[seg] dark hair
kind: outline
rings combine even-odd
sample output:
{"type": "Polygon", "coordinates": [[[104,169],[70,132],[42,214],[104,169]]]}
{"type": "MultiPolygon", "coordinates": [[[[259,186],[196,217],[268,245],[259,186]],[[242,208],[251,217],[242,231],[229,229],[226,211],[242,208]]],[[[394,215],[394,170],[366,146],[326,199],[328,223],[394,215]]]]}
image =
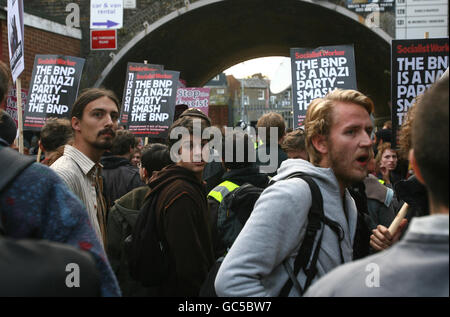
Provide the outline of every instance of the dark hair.
{"type": "Polygon", "coordinates": [[[154,171],[158,171],[171,164],[172,162],[170,156],[170,152],[168,146],[163,144],[158,143],[154,143],[148,145],[144,147],[142,156],[141,157],[141,162],[142,166],[146,169],[148,174],[151,175],[154,171]]]}
{"type": "Polygon", "coordinates": [[[194,121],[197,125],[198,123],[196,122],[200,122],[200,128],[201,128],[200,132],[203,133],[204,129],[208,128],[210,126],[207,121],[196,117],[190,116],[182,116],[176,121],[175,121],[169,129],[168,132],[167,140],[167,144],[170,146],[174,145],[177,141],[181,140],[182,136],[182,135],[178,134],[174,139],[170,137],[171,133],[175,128],[182,127],[186,128],[191,135],[193,134],[194,130],[194,121]]]}
{"type": "Polygon", "coordinates": [[[256,158],[256,152],[252,141],[247,134],[239,131],[233,131],[232,136],[233,141],[232,145],[233,145],[232,151],[233,151],[232,161],[226,161],[226,150],[232,150],[226,148],[227,142],[222,142],[222,161],[224,162],[224,166],[229,169],[239,169],[249,167],[255,164],[250,160],[256,158]]]}
{"type": "Polygon", "coordinates": [[[279,141],[285,134],[285,122],[283,118],[280,114],[274,112],[270,112],[265,114],[261,117],[259,119],[257,122],[257,128],[261,128],[262,127],[266,128],[266,143],[269,143],[272,138],[276,137],[276,140],[279,141]],[[276,136],[272,136],[270,132],[270,127],[273,127],[277,128],[278,133],[276,136]]]}
{"type": "Polygon", "coordinates": [[[133,150],[136,146],[136,139],[135,137],[130,131],[126,130],[118,130],[114,139],[113,140],[112,146],[110,151],[114,155],[122,155],[126,154],[130,152],[130,146],[133,150]]]}
{"type": "Polygon", "coordinates": [[[16,136],[17,130],[17,128],[15,122],[12,118],[7,112],[2,109],[0,109],[0,137],[3,139],[10,145],[14,142],[16,136]]]}
{"type": "Polygon", "coordinates": [[[434,203],[442,205],[448,208],[449,204],[449,132],[449,78],[447,77],[437,81],[418,101],[416,105],[416,111],[412,129],[412,146],[414,151],[414,155],[421,173],[423,177],[431,199],[434,203]]]}
{"type": "Polygon", "coordinates": [[[116,105],[120,113],[120,107],[118,99],[113,91],[101,88],[89,88],[82,91],[73,105],[71,113],[71,117],[75,117],[81,120],[82,118],[85,107],[91,102],[98,99],[103,97],[107,97],[111,99],[116,105]]]}
{"type": "Polygon", "coordinates": [[[286,153],[292,151],[306,151],[305,136],[305,131],[301,129],[297,129],[293,131],[286,134],[281,145],[282,148],[286,153]]]}
{"type": "Polygon", "coordinates": [[[66,144],[73,136],[73,133],[71,123],[68,119],[58,118],[49,118],[44,125],[41,130],[40,137],[41,143],[45,150],[50,152],[55,151],[59,147],[66,144]]]}
{"type": "Polygon", "coordinates": [[[174,117],[174,121],[178,120],[180,116],[183,112],[189,108],[188,105],[184,104],[178,104],[175,106],[174,117]]]}

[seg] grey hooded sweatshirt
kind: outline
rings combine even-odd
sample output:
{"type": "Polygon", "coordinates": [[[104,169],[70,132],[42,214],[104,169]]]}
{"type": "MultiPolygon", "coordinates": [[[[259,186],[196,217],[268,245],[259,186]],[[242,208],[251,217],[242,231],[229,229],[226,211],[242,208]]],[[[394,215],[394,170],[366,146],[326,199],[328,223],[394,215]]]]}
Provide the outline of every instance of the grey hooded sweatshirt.
{"type": "MultiPolygon", "coordinates": [[[[319,168],[302,159],[288,159],[281,164],[277,175],[272,179],[277,182],[265,189],[256,203],[253,211],[249,219],[226,256],[218,272],[215,282],[215,288],[218,296],[237,296],[241,297],[254,296],[262,297],[269,296],[278,296],[288,277],[283,261],[288,258],[289,264],[292,268],[295,258],[303,240],[306,230],[308,213],[312,203],[310,189],[306,182],[298,178],[283,180],[287,176],[296,172],[303,172],[313,177],[322,192],[325,216],[339,223],[344,232],[344,240],[340,243],[345,263],[352,260],[353,246],[357,217],[357,210],[353,199],[346,189],[344,207],[340,194],[338,182],[331,168],[319,168]]],[[[313,282],[342,263],[339,251],[339,240],[337,236],[328,226],[324,226],[323,238],[317,264],[318,272],[313,282]]],[[[297,277],[302,287],[305,283],[307,277],[301,269],[297,277]]],[[[293,288],[288,296],[299,296],[298,292],[293,288]]],[[[317,233],[316,244],[319,237],[317,233]]]]}

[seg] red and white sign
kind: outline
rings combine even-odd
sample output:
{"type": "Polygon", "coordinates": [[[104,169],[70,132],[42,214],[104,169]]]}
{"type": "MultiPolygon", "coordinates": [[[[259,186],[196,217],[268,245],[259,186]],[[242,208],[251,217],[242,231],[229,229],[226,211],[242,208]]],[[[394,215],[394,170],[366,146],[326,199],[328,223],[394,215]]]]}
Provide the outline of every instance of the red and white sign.
{"type": "MultiPolygon", "coordinates": [[[[16,127],[18,127],[17,103],[17,98],[16,89],[12,87],[8,90],[8,95],[7,95],[5,108],[4,108],[9,115],[13,118],[16,124],[16,127]]],[[[21,89],[22,94],[21,95],[22,101],[22,105],[27,105],[28,90],[24,89],[21,89]]],[[[22,107],[22,114],[24,114],[25,107],[22,107]]]]}
{"type": "Polygon", "coordinates": [[[91,50],[113,50],[117,49],[117,31],[118,30],[115,29],[111,30],[91,30],[91,50]]]}

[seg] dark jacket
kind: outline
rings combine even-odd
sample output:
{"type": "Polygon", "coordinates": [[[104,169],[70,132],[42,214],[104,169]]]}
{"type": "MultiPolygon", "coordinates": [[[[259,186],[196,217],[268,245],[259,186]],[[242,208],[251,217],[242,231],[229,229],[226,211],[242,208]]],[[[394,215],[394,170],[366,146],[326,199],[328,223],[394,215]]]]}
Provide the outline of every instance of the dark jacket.
{"type": "MultiPolygon", "coordinates": [[[[270,151],[270,146],[266,148],[266,144],[262,144],[264,145],[259,146],[257,150],[257,165],[260,166],[268,166],[270,161],[268,162],[262,162],[262,157],[259,156],[260,151],[265,154],[269,156],[271,154],[270,151]]],[[[288,158],[287,154],[283,151],[280,145],[278,143],[277,152],[277,156],[278,160],[277,169],[279,168],[282,162],[288,158]]],[[[266,174],[271,177],[276,176],[277,172],[278,171],[274,170],[276,171],[269,173],[266,174]]]]}
{"type": "Polygon", "coordinates": [[[209,270],[214,262],[213,248],[209,223],[209,215],[205,189],[203,183],[199,181],[191,171],[176,165],[169,165],[160,171],[151,178],[149,186],[152,190],[162,189],[158,194],[157,211],[157,222],[163,224],[163,231],[168,244],[169,253],[172,260],[170,264],[170,273],[166,283],[161,286],[158,295],[163,296],[198,296],[202,284],[209,270]]]}
{"type": "Polygon", "coordinates": [[[106,251],[112,268],[118,280],[123,296],[156,296],[155,289],[142,286],[141,283],[134,280],[130,276],[125,244],[125,239],[131,234],[144,201],[147,194],[150,190],[148,186],[141,186],[133,190],[120,198],[116,200],[108,215],[107,232],[107,236],[108,242],[106,251]]]}
{"type": "MultiPolygon", "coordinates": [[[[259,168],[255,166],[245,168],[232,170],[231,170],[223,174],[221,182],[219,184],[224,181],[229,181],[235,184],[240,186],[245,183],[249,183],[257,187],[266,188],[268,185],[269,179],[267,175],[259,172],[259,168]]],[[[222,256],[224,250],[218,247],[219,243],[218,238],[217,225],[218,211],[220,203],[215,199],[211,197],[208,197],[208,202],[210,213],[210,220],[212,236],[214,244],[215,256],[218,257],[222,256]]]]}
{"type": "Polygon", "coordinates": [[[222,162],[212,161],[208,163],[207,163],[204,169],[203,174],[203,180],[205,181],[206,185],[206,192],[210,191],[220,183],[223,175],[225,172],[225,170],[222,164],[222,162]]]}
{"type": "MultiPolygon", "coordinates": [[[[120,296],[121,292],[115,276],[111,268],[102,245],[89,221],[88,213],[85,207],[78,198],[67,186],[64,182],[56,173],[46,166],[37,163],[33,163],[20,173],[8,187],[0,193],[0,213],[5,235],[13,239],[42,239],[71,245],[79,249],[87,251],[95,258],[96,266],[99,272],[101,292],[101,296],[120,296]]],[[[5,168],[5,154],[1,151],[7,151],[18,156],[18,161],[22,155],[11,149],[0,147],[0,156],[1,168],[5,168]]]]}
{"type": "Polygon", "coordinates": [[[9,239],[0,237],[0,297],[20,296],[45,297],[49,296],[54,297],[83,297],[100,296],[100,274],[96,267],[94,258],[87,252],[65,244],[41,240],[9,239]]]}
{"type": "Polygon", "coordinates": [[[140,178],[139,171],[131,165],[130,161],[124,158],[115,156],[107,156],[101,158],[101,163],[103,166],[102,172],[103,182],[103,192],[108,208],[109,208],[113,205],[115,200],[123,196],[135,188],[145,185],[140,178]]]}
{"type": "Polygon", "coordinates": [[[404,228],[402,236],[405,232],[411,221],[413,217],[420,217],[429,215],[429,205],[427,192],[425,186],[419,182],[414,175],[406,180],[400,181],[395,185],[395,189],[396,193],[400,199],[408,204],[408,210],[405,218],[408,220],[408,225],[404,228]]]}
{"type": "Polygon", "coordinates": [[[370,175],[364,179],[365,189],[366,194],[367,198],[368,210],[370,217],[371,222],[370,229],[374,229],[380,224],[386,227],[389,227],[395,217],[395,213],[392,204],[394,198],[394,194],[392,189],[381,184],[375,176],[370,175]]]}

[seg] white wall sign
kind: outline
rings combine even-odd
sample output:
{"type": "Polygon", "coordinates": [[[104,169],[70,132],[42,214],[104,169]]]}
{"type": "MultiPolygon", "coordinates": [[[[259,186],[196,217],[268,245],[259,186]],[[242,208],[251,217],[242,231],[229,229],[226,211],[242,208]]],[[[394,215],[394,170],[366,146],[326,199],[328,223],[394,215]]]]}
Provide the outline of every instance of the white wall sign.
{"type": "Polygon", "coordinates": [[[123,0],[91,0],[90,23],[90,29],[118,29],[122,28],[123,24],[123,0]]]}
{"type": "Polygon", "coordinates": [[[124,9],[136,9],[136,0],[123,0],[124,9]]]}
{"type": "Polygon", "coordinates": [[[440,38],[448,36],[448,0],[396,0],[396,39],[417,39],[424,38],[426,32],[428,32],[428,38],[440,38]]]}

